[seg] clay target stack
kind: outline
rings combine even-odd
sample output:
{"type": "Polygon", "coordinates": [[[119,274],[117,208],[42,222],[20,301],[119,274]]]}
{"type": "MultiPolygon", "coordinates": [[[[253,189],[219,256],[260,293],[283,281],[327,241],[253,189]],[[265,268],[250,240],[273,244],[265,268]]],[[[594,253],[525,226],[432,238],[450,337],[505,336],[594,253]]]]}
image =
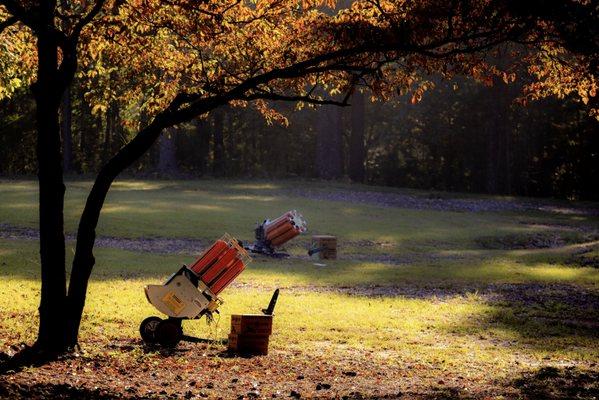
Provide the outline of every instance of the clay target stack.
{"type": "Polygon", "coordinates": [[[305,219],[295,210],[286,213],[272,221],[268,221],[264,226],[265,237],[272,247],[276,247],[280,246],[307,230],[307,225],[305,219]]]}
{"type": "Polygon", "coordinates": [[[273,315],[251,314],[244,314],[242,315],[232,315],[231,320],[231,331],[228,337],[228,347],[229,351],[241,354],[254,355],[268,355],[269,338],[272,332],[272,323],[273,315]]]}
{"type": "Polygon", "coordinates": [[[201,281],[205,283],[216,296],[226,287],[243,271],[250,260],[246,250],[241,247],[237,240],[228,235],[225,235],[213,244],[194,264],[189,267],[198,277],[201,281]]]}

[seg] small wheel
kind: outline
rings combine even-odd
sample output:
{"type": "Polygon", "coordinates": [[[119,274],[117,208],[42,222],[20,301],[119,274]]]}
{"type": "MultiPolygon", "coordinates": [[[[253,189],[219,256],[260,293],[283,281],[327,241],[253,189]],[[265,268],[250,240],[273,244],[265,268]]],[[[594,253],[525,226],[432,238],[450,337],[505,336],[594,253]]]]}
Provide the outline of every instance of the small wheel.
{"type": "Polygon", "coordinates": [[[156,328],[155,335],[156,341],[165,347],[175,347],[179,342],[182,338],[183,334],[182,328],[179,323],[175,322],[171,320],[163,320],[158,323],[156,328]]]}
{"type": "Polygon", "coordinates": [[[150,316],[142,321],[140,325],[140,333],[143,341],[150,344],[158,342],[155,335],[157,327],[162,320],[161,318],[154,316],[150,316]]]}

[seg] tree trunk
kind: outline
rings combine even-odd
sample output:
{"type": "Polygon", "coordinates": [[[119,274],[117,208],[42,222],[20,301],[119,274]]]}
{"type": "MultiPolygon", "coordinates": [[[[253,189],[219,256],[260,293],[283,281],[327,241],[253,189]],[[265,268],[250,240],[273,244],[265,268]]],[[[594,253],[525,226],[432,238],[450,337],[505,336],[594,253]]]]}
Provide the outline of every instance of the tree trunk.
{"type": "Polygon", "coordinates": [[[502,172],[504,172],[502,168],[503,153],[502,149],[503,145],[503,131],[505,123],[503,113],[503,109],[499,99],[500,93],[497,85],[502,85],[496,80],[494,88],[485,88],[483,89],[487,99],[487,116],[485,119],[485,127],[487,135],[487,156],[486,189],[489,194],[497,194],[501,192],[503,188],[502,172]]]}
{"type": "Polygon", "coordinates": [[[220,176],[224,175],[225,170],[224,149],[224,136],[223,132],[224,126],[224,112],[221,110],[215,110],[213,113],[214,150],[213,159],[213,171],[216,176],[220,176]]]}
{"type": "Polygon", "coordinates": [[[316,162],[317,174],[320,178],[327,179],[336,179],[341,178],[343,173],[342,140],[342,117],[341,108],[337,106],[322,106],[319,111],[317,131],[316,162]]]}
{"type": "Polygon", "coordinates": [[[365,136],[365,95],[358,91],[353,94],[351,112],[351,132],[349,144],[349,164],[348,173],[351,180],[357,182],[363,182],[365,178],[365,163],[366,159],[365,136]]]}
{"type": "Polygon", "coordinates": [[[175,132],[175,128],[170,128],[163,131],[159,141],[159,157],[157,169],[159,173],[167,175],[176,173],[178,168],[177,165],[176,153],[175,132]]]}
{"type": "Polygon", "coordinates": [[[198,155],[199,159],[197,165],[199,174],[202,175],[206,174],[208,171],[208,159],[210,152],[210,134],[209,125],[204,119],[197,118],[195,123],[196,127],[196,134],[199,135],[200,140],[199,153],[198,155]]]}
{"type": "Polygon", "coordinates": [[[72,106],[70,89],[67,87],[63,96],[61,106],[61,132],[63,148],[63,172],[70,172],[72,168],[72,106]]]}
{"type": "Polygon", "coordinates": [[[66,295],[65,249],[63,213],[65,188],[63,178],[59,116],[59,108],[63,90],[60,86],[57,74],[58,62],[57,58],[58,50],[57,43],[50,32],[40,32],[37,44],[38,62],[37,81],[33,87],[36,102],[37,146],[39,193],[40,252],[41,262],[41,300],[39,309],[40,319],[38,337],[36,345],[43,350],[62,351],[66,349],[64,315],[66,295]]]}
{"type": "Polygon", "coordinates": [[[505,159],[504,168],[505,174],[504,189],[504,193],[509,195],[513,193],[512,186],[512,172],[513,168],[512,164],[512,133],[513,127],[504,130],[504,161],[505,159]]]}

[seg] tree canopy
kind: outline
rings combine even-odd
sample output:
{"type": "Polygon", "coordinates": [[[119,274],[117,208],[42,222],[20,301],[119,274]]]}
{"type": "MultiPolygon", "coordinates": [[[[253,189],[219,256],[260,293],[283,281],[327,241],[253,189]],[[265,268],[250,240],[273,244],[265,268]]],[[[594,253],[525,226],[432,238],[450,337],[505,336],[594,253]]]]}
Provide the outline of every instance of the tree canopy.
{"type": "MultiPolygon", "coordinates": [[[[509,82],[515,78],[516,65],[501,69],[493,63],[492,50],[511,42],[510,51],[518,54],[538,80],[526,88],[525,98],[538,98],[550,95],[567,96],[575,92],[585,104],[597,95],[596,31],[597,11],[591,2],[577,1],[532,3],[525,7],[513,1],[356,1],[343,4],[332,1],[251,1],[223,0],[200,2],[188,1],[102,1],[92,4],[74,1],[60,2],[55,16],[57,33],[65,42],[82,32],[78,47],[80,63],[78,72],[88,89],[88,98],[95,112],[103,112],[114,99],[130,110],[135,121],[142,112],[147,118],[158,114],[170,105],[179,111],[178,121],[188,119],[208,99],[246,104],[250,102],[270,118],[279,117],[268,107],[267,100],[300,100],[313,103],[328,102],[315,87],[324,88],[343,102],[354,84],[369,85],[375,96],[386,98],[396,93],[412,92],[416,102],[431,85],[428,79],[434,73],[446,78],[465,74],[490,83],[494,74],[509,82]]],[[[16,86],[35,81],[32,26],[34,18],[20,18],[24,14],[35,16],[27,4],[5,1],[1,64],[3,75],[1,96],[9,96],[16,86]]]]}

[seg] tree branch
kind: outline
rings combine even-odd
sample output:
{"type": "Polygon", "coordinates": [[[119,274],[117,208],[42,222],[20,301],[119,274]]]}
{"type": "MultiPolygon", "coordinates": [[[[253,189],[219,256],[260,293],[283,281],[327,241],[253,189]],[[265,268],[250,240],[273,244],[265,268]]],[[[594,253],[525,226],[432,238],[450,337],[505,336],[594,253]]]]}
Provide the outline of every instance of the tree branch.
{"type": "MultiPolygon", "coordinates": [[[[37,32],[37,16],[33,12],[29,11],[16,1],[14,0],[0,0],[0,5],[4,6],[12,16],[8,19],[16,18],[16,22],[20,21],[31,29],[35,32],[37,32]]],[[[0,33],[2,30],[0,28],[0,33]]]]}
{"type": "Polygon", "coordinates": [[[328,100],[314,98],[308,95],[284,95],[276,93],[268,92],[261,92],[255,93],[249,95],[243,96],[239,99],[249,101],[261,99],[268,100],[280,101],[303,102],[318,105],[333,105],[345,107],[350,105],[348,102],[348,97],[344,98],[344,101],[328,100]]]}
{"type": "Polygon", "coordinates": [[[77,42],[81,33],[82,29],[94,19],[99,13],[102,9],[106,1],[107,0],[96,0],[96,1],[92,9],[83,17],[79,21],[75,26],[70,36],[70,40],[77,42]]]}

